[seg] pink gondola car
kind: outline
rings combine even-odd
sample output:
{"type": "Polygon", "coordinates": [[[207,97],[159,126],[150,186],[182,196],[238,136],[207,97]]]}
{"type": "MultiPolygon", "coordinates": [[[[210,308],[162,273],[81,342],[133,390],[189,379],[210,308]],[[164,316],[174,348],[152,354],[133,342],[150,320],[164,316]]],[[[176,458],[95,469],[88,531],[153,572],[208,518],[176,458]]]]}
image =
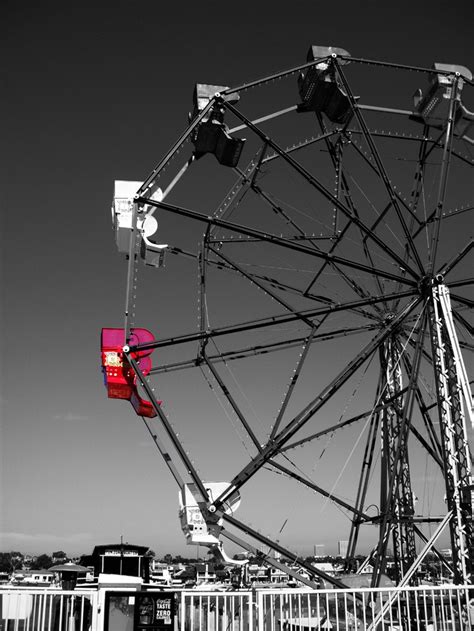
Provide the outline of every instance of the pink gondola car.
{"type": "MultiPolygon", "coordinates": [[[[109,398],[125,399],[130,401],[138,415],[150,418],[156,417],[156,412],[151,402],[140,397],[138,391],[135,372],[124,355],[123,348],[125,341],[125,330],[120,328],[103,328],[101,334],[101,360],[104,382],[109,398]]],[[[153,334],[145,328],[132,328],[129,342],[130,346],[147,343],[154,340],[153,334]]],[[[139,351],[131,355],[137,361],[144,376],[148,375],[152,365],[149,355],[154,351],[153,350],[139,351]]]]}

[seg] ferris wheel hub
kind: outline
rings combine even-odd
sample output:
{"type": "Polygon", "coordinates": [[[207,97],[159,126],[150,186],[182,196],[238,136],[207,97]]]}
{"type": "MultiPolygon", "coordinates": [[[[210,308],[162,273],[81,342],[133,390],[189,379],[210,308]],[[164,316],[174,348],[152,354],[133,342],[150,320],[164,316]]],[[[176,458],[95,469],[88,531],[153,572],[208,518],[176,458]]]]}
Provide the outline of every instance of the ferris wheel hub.
{"type": "Polygon", "coordinates": [[[440,273],[434,275],[430,274],[425,276],[419,281],[418,286],[420,294],[421,295],[426,297],[431,294],[433,287],[440,285],[444,283],[444,275],[440,273]]]}

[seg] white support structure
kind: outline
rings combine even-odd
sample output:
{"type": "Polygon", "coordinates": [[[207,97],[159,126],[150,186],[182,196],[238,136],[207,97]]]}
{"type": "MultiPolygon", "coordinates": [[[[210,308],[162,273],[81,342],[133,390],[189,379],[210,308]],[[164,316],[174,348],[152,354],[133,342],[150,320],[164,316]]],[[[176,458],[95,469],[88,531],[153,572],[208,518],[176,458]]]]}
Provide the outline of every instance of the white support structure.
{"type": "Polygon", "coordinates": [[[462,391],[465,403],[464,414],[470,419],[471,427],[474,427],[474,411],[473,407],[474,403],[471,391],[467,372],[454,326],[454,322],[452,314],[451,303],[448,288],[444,285],[439,285],[438,290],[439,300],[441,307],[446,328],[452,348],[454,352],[454,359],[458,382],[462,391]]]}
{"type": "Polygon", "coordinates": [[[471,402],[465,370],[452,318],[448,289],[443,283],[434,284],[432,288],[430,314],[433,360],[437,393],[439,421],[443,447],[447,506],[452,513],[452,518],[450,523],[451,547],[453,551],[453,561],[454,583],[470,584],[472,579],[472,568],[471,551],[473,543],[472,479],[470,451],[468,443],[464,410],[470,407],[471,402]]]}

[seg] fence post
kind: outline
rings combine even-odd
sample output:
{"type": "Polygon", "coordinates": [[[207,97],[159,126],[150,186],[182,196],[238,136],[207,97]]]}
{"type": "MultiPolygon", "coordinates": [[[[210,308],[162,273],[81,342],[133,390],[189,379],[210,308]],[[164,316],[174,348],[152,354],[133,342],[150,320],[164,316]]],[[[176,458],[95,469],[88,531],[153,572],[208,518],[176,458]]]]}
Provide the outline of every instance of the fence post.
{"type": "Polygon", "coordinates": [[[263,594],[261,590],[252,590],[251,602],[251,606],[252,610],[255,606],[255,611],[252,611],[252,618],[255,616],[257,624],[257,631],[264,631],[264,623],[265,617],[263,609],[264,605],[263,594]]]}

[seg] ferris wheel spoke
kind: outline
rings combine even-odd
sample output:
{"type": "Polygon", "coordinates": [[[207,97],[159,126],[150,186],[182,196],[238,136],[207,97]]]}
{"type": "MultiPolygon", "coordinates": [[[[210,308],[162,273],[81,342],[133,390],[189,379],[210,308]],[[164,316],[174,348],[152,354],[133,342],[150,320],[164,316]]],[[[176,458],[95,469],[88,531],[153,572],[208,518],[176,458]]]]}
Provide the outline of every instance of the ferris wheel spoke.
{"type": "Polygon", "coordinates": [[[415,231],[412,236],[414,240],[422,230],[426,230],[429,225],[430,224],[441,221],[441,220],[445,221],[451,218],[457,218],[461,214],[467,212],[471,212],[474,208],[472,205],[468,205],[459,209],[454,209],[450,212],[445,212],[440,218],[436,217],[436,209],[432,211],[428,217],[424,220],[416,231],[415,231]]]}
{"type": "Polygon", "coordinates": [[[420,273],[424,273],[423,265],[417,249],[413,241],[400,208],[397,197],[394,193],[393,189],[379,153],[366,124],[361,112],[357,107],[357,103],[343,71],[336,59],[333,64],[336,66],[337,72],[348,95],[355,115],[364,134],[365,139],[370,148],[372,154],[377,165],[378,172],[384,184],[395,211],[397,215],[409,247],[420,273]]]}
{"type": "MultiPolygon", "coordinates": [[[[239,360],[289,349],[299,347],[306,341],[307,335],[287,340],[265,343],[228,351],[221,352],[217,354],[207,355],[207,359],[215,364],[225,362],[239,360]]],[[[380,324],[376,323],[357,327],[338,329],[314,335],[311,340],[311,344],[323,341],[333,340],[367,332],[379,329],[380,324]]],[[[152,368],[149,374],[154,375],[191,368],[198,366],[202,363],[202,359],[198,356],[191,359],[159,365],[152,368]]]]}
{"type": "Polygon", "coordinates": [[[211,252],[225,261],[228,265],[232,267],[244,277],[249,280],[271,298],[293,314],[298,317],[309,327],[314,331],[319,325],[315,325],[315,323],[297,311],[288,303],[282,299],[267,287],[266,287],[256,280],[257,279],[246,272],[236,263],[227,257],[221,252],[213,248],[210,248],[211,252]]]}
{"type": "MultiPolygon", "coordinates": [[[[285,155],[287,155],[308,147],[315,144],[332,137],[341,134],[341,129],[337,128],[318,136],[312,137],[303,141],[301,141],[290,146],[286,146],[283,150],[285,155]]],[[[266,164],[275,160],[283,158],[279,153],[275,152],[270,154],[263,160],[263,164],[266,164]]]]}
{"type": "MultiPolygon", "coordinates": [[[[295,368],[290,382],[274,423],[269,436],[269,442],[273,440],[278,430],[283,417],[289,403],[295,387],[296,387],[302,369],[308,355],[309,350],[315,335],[317,327],[314,327],[311,331],[309,336],[305,339],[296,368],[295,368]]],[[[319,326],[324,322],[324,318],[319,324],[319,326]]]]}
{"type": "MultiPolygon", "coordinates": [[[[340,269],[336,264],[326,261],[320,269],[308,287],[303,293],[301,290],[295,290],[301,295],[308,298],[312,298],[312,296],[309,292],[309,288],[311,287],[327,265],[331,265],[332,269],[336,271],[349,287],[350,286],[359,297],[364,298],[368,297],[369,293],[356,283],[355,279],[349,276],[340,269]]],[[[221,252],[211,247],[212,252],[219,257],[226,261],[228,268],[236,270],[253,282],[258,285],[256,279],[260,278],[266,280],[272,284],[278,283],[279,289],[290,289],[289,285],[285,285],[274,279],[270,279],[243,271],[242,268],[226,258],[221,252]]],[[[375,311],[380,315],[382,312],[375,304],[374,307],[375,311]]],[[[383,289],[379,283],[380,293],[383,293],[383,289]]],[[[262,287],[263,291],[267,291],[266,289],[262,287]]],[[[331,253],[335,248],[331,248],[331,253]]],[[[218,243],[222,243],[221,239],[218,243]]],[[[376,317],[375,315],[371,317],[376,317]]]]}
{"type": "MultiPolygon", "coordinates": [[[[391,132],[389,133],[370,129],[370,134],[374,137],[388,138],[396,140],[411,142],[417,142],[426,140],[430,147],[427,153],[427,158],[433,150],[443,146],[439,139],[443,137],[443,132],[437,138],[427,137],[416,135],[405,136],[391,132]]],[[[452,156],[458,160],[470,166],[474,166],[474,160],[469,156],[464,155],[453,149],[452,152],[452,156]]],[[[347,136],[362,135],[363,132],[358,129],[352,128],[347,130],[347,136]]],[[[408,212],[412,212],[403,198],[395,190],[394,192],[400,201],[406,208],[408,212]]],[[[362,105],[358,104],[360,110],[368,109],[362,105]]],[[[376,166],[369,162],[368,162],[373,170],[376,166]]]]}
{"type": "MultiPolygon", "coordinates": [[[[349,219],[346,223],[344,227],[338,235],[337,235],[328,252],[328,254],[332,254],[340,243],[341,243],[345,235],[351,226],[353,222],[349,219]]],[[[305,295],[309,293],[314,285],[319,279],[321,275],[325,270],[329,263],[326,261],[322,263],[320,268],[313,277],[305,290],[305,295]]]]}
{"type": "MultiPolygon", "coordinates": [[[[369,485],[370,477],[373,469],[375,448],[377,438],[380,424],[380,413],[371,415],[367,436],[357,490],[355,501],[355,505],[358,511],[362,511],[366,503],[366,499],[369,485]]],[[[360,519],[354,516],[351,526],[348,543],[348,548],[345,562],[346,570],[349,570],[350,560],[355,557],[359,537],[360,527],[364,522],[360,519]]],[[[379,514],[375,519],[371,519],[372,523],[379,519],[379,514]]],[[[380,382],[377,391],[380,392],[380,382]]],[[[368,507],[364,510],[368,511],[368,507]]]]}
{"type": "Polygon", "coordinates": [[[311,435],[282,447],[281,451],[282,453],[296,448],[339,430],[349,426],[372,415],[377,414],[393,404],[396,401],[402,397],[408,389],[405,387],[395,394],[386,399],[385,403],[376,405],[370,410],[358,414],[350,418],[331,426],[311,435]]]}
{"type": "MultiPolygon", "coordinates": [[[[344,173],[341,174],[342,186],[345,194],[346,202],[356,216],[358,216],[357,207],[353,204],[350,192],[350,186],[344,173]]],[[[369,236],[362,234],[361,239],[366,260],[374,267],[373,257],[368,246],[369,236]]],[[[374,232],[379,223],[381,222],[393,204],[391,200],[388,203],[379,215],[377,219],[371,227],[371,232],[374,232]]],[[[382,294],[384,290],[382,286],[381,280],[377,274],[373,276],[378,289],[382,294]]],[[[413,214],[410,208],[399,194],[397,194],[412,216],[414,220],[417,220],[416,215],[413,214]]],[[[376,213],[378,212],[374,203],[373,205],[359,186],[360,190],[364,195],[376,213]]],[[[372,169],[376,172],[376,167],[360,152],[361,154],[372,169]]],[[[405,253],[410,251],[407,244],[405,247],[405,253]]],[[[406,264],[408,260],[408,256],[405,255],[404,259],[406,264]]]]}
{"type": "Polygon", "coordinates": [[[334,197],[328,189],[295,160],[284,152],[281,148],[234,107],[230,103],[224,102],[223,106],[245,122],[253,132],[257,134],[261,139],[267,141],[269,145],[310,184],[349,218],[372,240],[387,254],[413,277],[417,278],[418,274],[409,267],[403,263],[401,258],[378,237],[375,233],[371,232],[370,228],[350,211],[341,201],[334,197]]]}
{"type": "Polygon", "coordinates": [[[319,486],[310,479],[299,474],[278,462],[272,459],[268,461],[272,467],[278,470],[314,491],[325,497],[354,514],[360,519],[364,521],[369,521],[371,520],[370,516],[328,491],[319,486]]]}
{"type": "MultiPolygon", "coordinates": [[[[451,294],[451,299],[466,306],[470,308],[474,308],[474,300],[461,296],[457,294],[451,294]]],[[[474,284],[474,280],[471,279],[448,284],[450,288],[454,286],[464,286],[474,284]]]]}
{"type": "MultiPolygon", "coordinates": [[[[324,140],[336,172],[337,184],[337,198],[339,198],[342,191],[347,205],[355,217],[360,218],[356,206],[353,202],[348,181],[345,173],[342,167],[343,153],[341,136],[336,140],[337,144],[333,143],[328,139],[324,140]]],[[[361,234],[365,257],[371,267],[375,267],[364,233],[361,230],[361,234]]],[[[383,288],[380,279],[375,273],[373,277],[377,286],[379,293],[383,293],[383,288]]],[[[322,131],[326,130],[322,114],[317,112],[316,115],[322,131]]],[[[335,232],[337,235],[337,207],[334,211],[335,217],[335,232]]],[[[338,241],[331,250],[332,252],[336,248],[340,241],[338,241]]],[[[380,309],[376,310],[380,313],[380,309]]]]}
{"type": "Polygon", "coordinates": [[[438,220],[434,223],[430,248],[429,269],[430,273],[435,269],[437,252],[440,236],[442,213],[444,207],[447,190],[448,177],[454,134],[454,117],[457,106],[458,91],[459,81],[457,76],[453,82],[449,106],[449,111],[443,146],[443,150],[439,180],[439,185],[437,201],[434,218],[438,220]]]}
{"type": "MultiPolygon", "coordinates": [[[[287,291],[316,302],[321,302],[325,304],[337,304],[336,301],[325,296],[307,293],[307,290],[303,290],[281,282],[274,278],[266,275],[251,273],[251,276],[267,283],[283,291],[287,291]]],[[[360,308],[354,310],[354,312],[368,319],[379,321],[380,317],[375,314],[360,308]]]]}
{"type": "Polygon", "coordinates": [[[303,229],[297,224],[281,206],[273,201],[270,195],[267,194],[258,184],[254,183],[252,186],[252,190],[270,206],[276,214],[282,217],[285,224],[294,227],[300,238],[303,238],[315,248],[315,249],[320,250],[317,244],[317,239],[311,235],[307,235],[303,229]]]}
{"type": "MultiPolygon", "coordinates": [[[[248,164],[246,168],[242,170],[237,167],[233,168],[239,177],[232,187],[226,194],[223,199],[214,212],[213,216],[223,219],[230,216],[234,210],[238,207],[251,187],[251,184],[260,167],[261,157],[258,151],[248,164]]],[[[208,241],[212,241],[218,226],[214,225],[209,227],[208,241]]]]}
{"type": "Polygon", "coordinates": [[[127,354],[127,360],[135,373],[141,385],[146,392],[171,442],[186,470],[196,486],[199,490],[204,498],[209,498],[203,483],[197,471],[181,443],[177,434],[174,430],[166,415],[161,408],[160,404],[156,398],[153,390],[140,368],[137,361],[132,357],[133,351],[127,354]]]}
{"type": "MultiPolygon", "coordinates": [[[[149,350],[199,341],[203,338],[211,339],[216,337],[274,326],[280,324],[285,324],[299,319],[300,315],[288,314],[276,316],[250,321],[234,325],[217,328],[212,328],[208,331],[204,331],[176,336],[142,344],[130,346],[131,352],[149,350]]],[[[307,310],[300,312],[307,317],[317,317],[341,311],[351,310],[355,307],[385,301],[388,297],[384,295],[357,301],[336,304],[326,307],[311,310],[307,310]]],[[[402,322],[408,308],[409,313],[418,302],[420,298],[415,298],[395,319],[402,322]]],[[[416,294],[413,290],[396,294],[389,295],[389,298],[404,297],[412,297],[416,294]]]]}
{"type": "MultiPolygon", "coordinates": [[[[415,221],[417,221],[419,225],[421,223],[416,214],[422,193],[424,202],[424,176],[428,152],[427,138],[429,133],[429,126],[424,123],[424,133],[419,145],[418,154],[418,158],[416,168],[414,175],[412,189],[410,195],[411,202],[409,206],[412,211],[411,219],[409,229],[412,233],[415,221]]],[[[405,246],[405,261],[410,257],[410,249],[407,243],[405,246]]],[[[399,307],[396,301],[393,307],[395,310],[399,307]]],[[[426,233],[427,242],[429,246],[428,232],[426,233]]]]}
{"type": "MultiPolygon", "coordinates": [[[[340,269],[338,265],[334,264],[333,263],[332,267],[346,283],[360,298],[366,298],[370,296],[370,292],[366,290],[359,284],[355,281],[354,277],[350,277],[346,272],[340,269]]],[[[377,286],[381,295],[384,295],[384,290],[379,281],[378,275],[373,274],[377,281],[377,286]]],[[[380,317],[383,312],[378,306],[379,305],[374,305],[374,308],[380,317]]]]}
{"type": "Polygon", "coordinates": [[[320,409],[327,399],[331,397],[359,367],[382,345],[385,340],[391,333],[394,328],[394,322],[397,322],[397,327],[403,321],[404,317],[416,307],[419,302],[417,297],[410,305],[406,306],[404,310],[388,323],[382,331],[372,339],[367,346],[359,352],[355,358],[349,363],[346,369],[309,404],[291,421],[285,427],[276,438],[277,441],[282,441],[282,446],[320,409]]]}
{"type": "MultiPolygon", "coordinates": [[[[316,302],[327,304],[337,304],[336,301],[331,299],[326,296],[307,293],[307,291],[291,285],[271,276],[260,274],[250,271],[246,271],[246,275],[252,280],[260,281],[280,290],[286,292],[294,294],[316,302]]],[[[208,265],[231,272],[237,273],[237,270],[232,265],[211,259],[207,260],[208,265]]],[[[375,314],[360,308],[355,308],[354,311],[365,318],[374,320],[378,322],[381,318],[375,314]]],[[[190,258],[196,258],[195,254],[185,252],[184,255],[190,258]]],[[[223,242],[222,238],[219,243],[223,242]]],[[[230,241],[235,244],[234,240],[230,241]]],[[[181,254],[182,252],[177,253],[181,254]]]]}
{"type": "MultiPolygon", "coordinates": [[[[345,137],[350,147],[361,157],[364,162],[372,171],[378,175],[377,168],[354,139],[352,136],[364,133],[357,130],[350,130],[350,134],[345,137]]],[[[408,213],[411,219],[418,223],[419,227],[423,227],[423,223],[416,215],[413,210],[405,200],[401,194],[396,191],[392,191],[398,201],[405,209],[408,213]]],[[[375,223],[370,228],[372,229],[379,224],[378,218],[375,223]]],[[[378,135],[374,132],[369,130],[369,135],[374,136],[378,135]]],[[[391,199],[386,208],[388,210],[392,203],[391,199]]],[[[415,235],[411,235],[413,239],[415,235]]]]}
{"type": "MultiPolygon", "coordinates": [[[[430,409],[434,409],[435,405],[427,405],[424,400],[419,383],[417,383],[415,393],[416,401],[428,436],[430,440],[430,444],[424,445],[427,450],[440,467],[443,468],[442,453],[442,447],[437,435],[431,418],[429,414],[430,409]]],[[[412,363],[406,354],[403,355],[403,360],[408,374],[412,374],[413,368],[412,363]]],[[[421,434],[418,438],[421,442],[421,434]]],[[[417,435],[415,429],[414,434],[417,435]]],[[[420,381],[420,376],[417,380],[420,381]]],[[[414,429],[412,426],[412,432],[414,429]]]]}
{"type": "Polygon", "coordinates": [[[225,384],[214,365],[208,358],[204,349],[201,355],[203,361],[211,373],[218,384],[223,394],[224,395],[252,441],[258,452],[262,452],[260,442],[254,433],[247,420],[237,404],[235,399],[225,384]]]}
{"type": "Polygon", "coordinates": [[[304,427],[307,423],[334,395],[347,381],[373,354],[383,342],[408,314],[418,306],[420,299],[415,298],[381,330],[331,382],[328,386],[321,391],[314,399],[277,434],[273,440],[267,444],[263,451],[254,458],[232,481],[227,490],[216,500],[215,505],[218,510],[233,492],[239,489],[281,449],[298,431],[304,427]]]}
{"type": "MultiPolygon", "coordinates": [[[[336,301],[331,299],[326,296],[312,294],[307,292],[307,290],[303,290],[289,285],[269,276],[253,273],[248,273],[251,277],[265,282],[283,291],[289,292],[313,301],[328,304],[337,304],[336,301]]],[[[379,322],[380,316],[376,314],[360,308],[354,309],[354,313],[357,313],[365,318],[379,322]]],[[[381,313],[380,312],[377,308],[377,313],[381,313]]]]}
{"type": "MultiPolygon", "coordinates": [[[[305,289],[304,294],[306,296],[311,296],[310,291],[330,263],[326,260],[321,266],[305,289]]],[[[343,240],[344,236],[352,224],[351,220],[349,220],[341,231],[337,236],[330,248],[328,254],[332,254],[343,240]]],[[[377,274],[373,274],[372,277],[376,279],[377,285],[381,293],[383,293],[383,288],[381,287],[380,280],[377,274]]],[[[361,296],[364,293],[361,287],[357,293],[361,296]]],[[[374,268],[372,259],[370,257],[369,261],[372,268],[374,268]]],[[[382,311],[376,307],[376,311],[379,315],[382,311]]],[[[348,203],[352,205],[352,201],[349,196],[348,203]]],[[[355,215],[357,213],[355,207],[352,207],[355,215]]],[[[344,183],[344,190],[347,191],[347,185],[344,183]]],[[[369,249],[364,246],[364,252],[369,249]]],[[[351,282],[355,283],[355,281],[351,278],[351,282]]],[[[345,280],[347,283],[347,274],[345,280]]],[[[355,289],[355,286],[351,288],[355,289]]]]}
{"type": "MultiPolygon", "coordinates": [[[[302,560],[298,554],[287,549],[277,542],[270,539],[250,526],[235,518],[235,516],[222,512],[221,516],[223,520],[251,537],[271,550],[274,550],[286,558],[299,563],[298,564],[301,568],[306,570],[311,577],[318,577],[328,581],[328,583],[340,588],[346,588],[345,584],[337,578],[322,571],[312,564],[302,560]]],[[[222,534],[231,540],[237,542],[245,547],[249,547],[243,542],[235,537],[225,528],[222,534]]],[[[307,585],[309,581],[293,570],[285,565],[285,572],[292,574],[307,585]]],[[[309,585],[314,589],[320,586],[311,582],[309,585]]]]}
{"type": "Polygon", "coordinates": [[[273,234],[267,233],[242,225],[208,216],[189,209],[163,202],[159,202],[145,198],[138,198],[137,201],[141,204],[145,204],[168,211],[212,225],[217,225],[239,233],[258,238],[273,244],[304,253],[312,256],[343,265],[371,274],[376,274],[387,279],[413,286],[415,286],[416,282],[377,268],[373,268],[369,266],[331,254],[327,254],[273,234]]]}
{"type": "Polygon", "coordinates": [[[474,239],[471,239],[461,250],[461,251],[454,256],[450,261],[442,265],[440,269],[440,273],[445,276],[457,266],[470,251],[474,246],[474,239]]]}
{"type": "MultiPolygon", "coordinates": [[[[415,343],[413,339],[413,335],[418,335],[419,331],[418,327],[415,327],[408,332],[400,329],[400,336],[405,339],[407,345],[409,345],[413,350],[415,347],[415,343]]],[[[430,350],[422,346],[421,352],[423,357],[428,364],[432,363],[432,358],[430,350]]],[[[423,334],[427,342],[429,337],[425,331],[423,334]]]]}
{"type": "MultiPolygon", "coordinates": [[[[453,311],[453,316],[466,330],[471,336],[474,335],[474,326],[473,326],[456,310],[457,311],[453,311]]],[[[472,348],[472,345],[467,345],[467,347],[472,348]]]]}
{"type": "Polygon", "coordinates": [[[210,100],[207,104],[165,155],[147,177],[137,192],[137,196],[152,196],[153,193],[157,186],[156,181],[163,169],[167,164],[176,154],[179,149],[201,122],[209,113],[211,111],[214,104],[213,100],[210,100]]]}

